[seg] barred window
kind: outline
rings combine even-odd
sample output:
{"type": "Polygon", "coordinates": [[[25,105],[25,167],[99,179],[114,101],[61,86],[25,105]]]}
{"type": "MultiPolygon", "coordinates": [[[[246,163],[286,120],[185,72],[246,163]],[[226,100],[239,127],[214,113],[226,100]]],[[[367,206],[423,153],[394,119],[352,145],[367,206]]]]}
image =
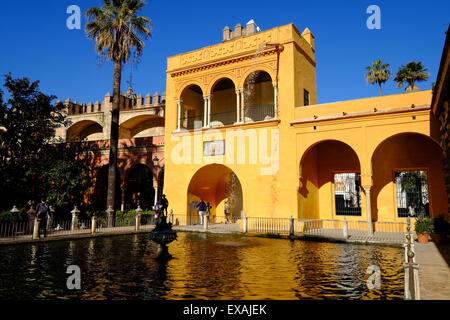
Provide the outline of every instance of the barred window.
{"type": "Polygon", "coordinates": [[[397,209],[398,217],[407,217],[408,215],[415,216],[429,216],[429,203],[428,182],[427,171],[396,171],[395,174],[396,191],[397,199],[397,209]]]}
{"type": "Polygon", "coordinates": [[[361,200],[360,173],[341,173],[334,175],[334,189],[335,199],[336,215],[347,216],[361,216],[361,200]]]}

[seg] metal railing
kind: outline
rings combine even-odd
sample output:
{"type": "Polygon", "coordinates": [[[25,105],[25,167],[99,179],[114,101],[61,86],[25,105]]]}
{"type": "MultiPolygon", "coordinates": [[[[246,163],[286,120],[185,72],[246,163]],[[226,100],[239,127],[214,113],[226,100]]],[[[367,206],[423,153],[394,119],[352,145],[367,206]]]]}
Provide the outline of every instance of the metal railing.
{"type": "Polygon", "coordinates": [[[244,232],[252,232],[257,233],[287,235],[305,237],[318,237],[334,239],[339,239],[359,241],[388,242],[400,243],[403,239],[403,235],[406,227],[404,222],[374,222],[374,232],[368,231],[368,226],[366,221],[353,221],[329,219],[310,219],[276,218],[244,217],[242,228],[244,232]]]}
{"type": "Polygon", "coordinates": [[[216,113],[210,115],[210,127],[217,127],[229,125],[232,125],[237,122],[237,112],[238,111],[234,110],[232,111],[216,113]]]}
{"type": "Polygon", "coordinates": [[[289,234],[289,222],[290,222],[289,218],[270,218],[252,217],[248,217],[246,223],[246,227],[248,232],[262,233],[273,234],[289,234]]]}
{"type": "Polygon", "coordinates": [[[96,233],[122,231],[130,231],[138,229],[151,229],[155,224],[155,220],[154,215],[140,215],[139,224],[136,223],[136,216],[116,217],[115,222],[113,227],[108,227],[107,219],[102,217],[95,218],[95,228],[93,228],[94,219],[90,218],[80,219],[76,218],[66,219],[54,219],[50,218],[46,220],[40,220],[34,219],[30,221],[10,222],[0,222],[0,240],[23,239],[33,239],[33,237],[44,237],[45,234],[47,237],[62,236],[67,235],[96,233]],[[34,225],[39,222],[39,228],[34,225]]]}
{"type": "MultiPolygon", "coordinates": [[[[248,106],[244,107],[244,118],[243,120],[245,123],[261,121],[266,121],[275,118],[275,114],[274,105],[264,105],[262,106],[248,106]]],[[[210,115],[210,123],[209,127],[218,127],[232,125],[237,122],[237,110],[231,110],[231,111],[212,113],[210,115]]],[[[180,118],[180,124],[181,128],[190,130],[195,129],[196,123],[198,123],[197,128],[200,128],[204,126],[204,113],[197,116],[183,117],[180,118]]]]}
{"type": "Polygon", "coordinates": [[[196,129],[195,125],[197,121],[198,122],[200,123],[200,128],[203,127],[204,123],[204,116],[202,113],[202,115],[191,117],[186,117],[180,118],[180,124],[181,128],[190,130],[196,129]]]}
{"type": "Polygon", "coordinates": [[[265,105],[263,106],[246,106],[244,109],[244,122],[252,122],[269,120],[274,118],[275,116],[274,105],[265,105]]]}
{"type": "Polygon", "coordinates": [[[8,222],[0,223],[0,238],[12,238],[14,239],[20,237],[26,237],[24,236],[31,237],[33,233],[33,231],[34,223],[27,221],[20,221],[16,222],[8,222]]]}

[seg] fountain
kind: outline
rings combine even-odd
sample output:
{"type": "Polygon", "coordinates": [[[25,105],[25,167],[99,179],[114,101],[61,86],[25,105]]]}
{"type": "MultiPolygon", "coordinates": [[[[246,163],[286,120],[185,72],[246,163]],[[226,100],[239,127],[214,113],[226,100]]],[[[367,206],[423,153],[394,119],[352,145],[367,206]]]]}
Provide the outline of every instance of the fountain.
{"type": "Polygon", "coordinates": [[[167,216],[162,213],[159,216],[154,229],[150,233],[150,239],[159,245],[158,248],[158,252],[157,259],[166,260],[172,258],[168,251],[168,244],[177,239],[177,233],[172,230],[172,222],[167,223],[167,216]]]}

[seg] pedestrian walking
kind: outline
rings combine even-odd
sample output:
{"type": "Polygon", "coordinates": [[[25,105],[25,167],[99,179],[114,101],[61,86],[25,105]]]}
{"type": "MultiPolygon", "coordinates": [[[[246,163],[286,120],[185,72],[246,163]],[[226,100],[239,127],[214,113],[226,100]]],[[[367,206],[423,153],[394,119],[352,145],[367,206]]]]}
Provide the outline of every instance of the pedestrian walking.
{"type": "Polygon", "coordinates": [[[195,207],[199,209],[198,213],[200,217],[200,224],[203,224],[203,216],[206,212],[207,205],[206,204],[203,200],[202,198],[201,201],[195,207]]]}
{"type": "Polygon", "coordinates": [[[43,230],[44,237],[48,236],[47,235],[47,222],[49,211],[49,207],[46,203],[44,198],[42,198],[40,203],[38,204],[36,208],[36,212],[37,216],[40,221],[39,229],[38,234],[38,238],[40,238],[41,230],[43,230]]]}

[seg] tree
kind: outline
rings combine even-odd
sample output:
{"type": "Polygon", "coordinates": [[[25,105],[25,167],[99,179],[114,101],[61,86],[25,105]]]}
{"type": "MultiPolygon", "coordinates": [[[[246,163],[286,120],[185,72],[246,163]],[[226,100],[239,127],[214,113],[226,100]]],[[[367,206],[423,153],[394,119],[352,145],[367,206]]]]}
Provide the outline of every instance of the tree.
{"type": "Polygon", "coordinates": [[[376,82],[379,86],[380,94],[381,97],[382,95],[382,84],[388,80],[391,72],[390,73],[389,64],[383,64],[381,60],[379,58],[377,61],[373,61],[371,66],[367,66],[366,68],[367,72],[365,78],[366,76],[366,81],[371,84],[375,84],[376,82]]]}
{"type": "Polygon", "coordinates": [[[116,194],[115,189],[117,177],[117,166],[119,123],[120,94],[122,65],[128,61],[133,51],[136,59],[142,54],[144,46],[141,36],[146,39],[150,36],[151,22],[147,17],[137,15],[142,8],[147,4],[141,0],[103,0],[104,4],[100,7],[91,7],[86,11],[86,15],[88,22],[85,27],[88,38],[96,40],[96,50],[99,55],[104,55],[114,63],[113,90],[113,103],[111,113],[110,148],[109,157],[108,180],[107,207],[114,209],[116,194]]]}
{"type": "Polygon", "coordinates": [[[3,92],[0,90],[0,126],[1,130],[0,139],[0,209],[10,210],[14,204],[20,208],[28,200],[38,201],[42,196],[51,203],[57,205],[68,203],[74,199],[79,203],[80,195],[85,194],[90,182],[88,178],[89,165],[87,157],[79,157],[86,151],[83,144],[72,145],[66,144],[60,139],[55,138],[56,128],[69,125],[70,121],[66,119],[64,112],[64,105],[58,101],[53,106],[52,102],[56,97],[46,95],[39,91],[39,81],[31,82],[29,78],[14,79],[10,74],[5,76],[5,86],[9,92],[10,98],[4,103],[3,98],[3,92]]]}
{"type": "Polygon", "coordinates": [[[402,65],[399,69],[394,80],[397,84],[397,88],[402,88],[405,81],[409,84],[405,89],[405,91],[410,92],[415,91],[419,89],[415,84],[416,82],[421,81],[425,81],[429,78],[430,74],[425,72],[429,69],[424,68],[424,66],[421,62],[417,62],[411,61],[406,66],[402,65]]]}

